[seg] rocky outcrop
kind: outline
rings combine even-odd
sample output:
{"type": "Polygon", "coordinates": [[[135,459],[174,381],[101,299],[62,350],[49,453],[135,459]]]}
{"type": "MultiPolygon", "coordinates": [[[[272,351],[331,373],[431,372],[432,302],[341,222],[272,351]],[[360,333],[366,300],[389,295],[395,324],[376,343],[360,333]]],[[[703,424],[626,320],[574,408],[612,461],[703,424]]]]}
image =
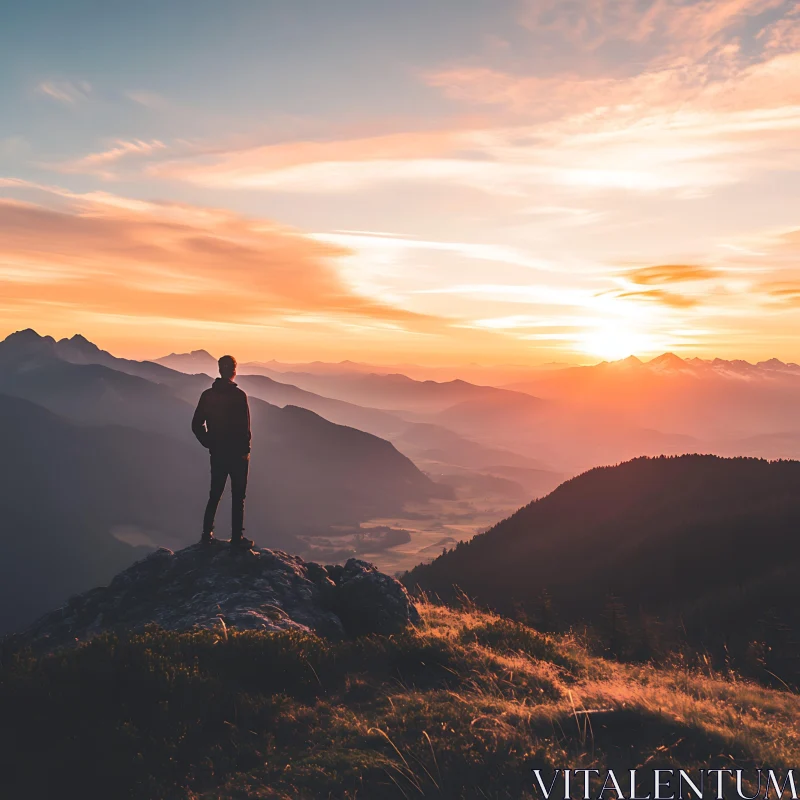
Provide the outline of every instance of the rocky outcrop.
{"type": "Polygon", "coordinates": [[[221,541],[208,546],[195,545],[176,552],[161,548],[119,574],[108,585],[71,598],[64,607],[45,616],[14,639],[19,643],[43,651],[84,641],[104,631],[136,632],[152,624],[171,630],[234,628],[240,630],[280,631],[285,630],[311,631],[333,639],[372,633],[391,634],[418,620],[418,613],[401,583],[366,562],[351,558],[345,565],[323,566],[277,550],[259,549],[237,552],[221,541]]]}

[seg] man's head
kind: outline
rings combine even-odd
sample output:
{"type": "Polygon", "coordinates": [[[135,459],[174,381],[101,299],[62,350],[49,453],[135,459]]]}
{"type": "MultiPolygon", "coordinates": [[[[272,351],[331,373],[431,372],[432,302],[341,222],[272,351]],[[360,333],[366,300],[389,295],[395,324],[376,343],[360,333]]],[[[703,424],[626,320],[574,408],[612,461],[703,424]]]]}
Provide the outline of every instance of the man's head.
{"type": "Polygon", "coordinates": [[[218,361],[220,376],[226,380],[232,380],[236,375],[237,361],[232,355],[223,355],[218,361]]]}

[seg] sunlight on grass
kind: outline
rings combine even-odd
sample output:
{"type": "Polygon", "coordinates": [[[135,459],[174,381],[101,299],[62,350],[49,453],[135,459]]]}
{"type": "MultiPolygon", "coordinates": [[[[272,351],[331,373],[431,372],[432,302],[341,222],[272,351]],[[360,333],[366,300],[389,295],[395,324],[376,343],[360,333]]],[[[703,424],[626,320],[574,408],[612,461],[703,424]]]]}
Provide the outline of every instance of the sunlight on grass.
{"type": "Polygon", "coordinates": [[[2,796],[45,797],[54,786],[81,785],[83,797],[182,798],[386,798],[533,797],[530,768],[557,765],[627,768],[663,765],[693,767],[762,765],[788,767],[800,762],[800,698],[737,679],[684,668],[620,664],[593,657],[572,637],[548,635],[468,605],[456,610],[422,601],[420,626],[399,635],[332,643],[310,635],[221,632],[174,633],[156,630],[122,641],[105,635],[77,649],[42,658],[19,653],[6,660],[0,683],[0,725],[11,744],[0,755],[2,796]],[[42,751],[54,753],[47,772],[38,767],[42,751]]]}

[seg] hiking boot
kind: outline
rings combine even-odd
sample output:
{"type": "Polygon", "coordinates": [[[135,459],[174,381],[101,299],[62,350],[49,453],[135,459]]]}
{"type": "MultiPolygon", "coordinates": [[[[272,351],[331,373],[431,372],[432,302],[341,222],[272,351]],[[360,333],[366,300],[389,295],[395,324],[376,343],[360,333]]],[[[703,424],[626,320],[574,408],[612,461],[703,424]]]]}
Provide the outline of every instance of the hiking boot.
{"type": "Polygon", "coordinates": [[[254,541],[247,538],[242,535],[232,537],[230,541],[231,547],[250,550],[254,547],[254,541]]]}
{"type": "Polygon", "coordinates": [[[214,537],[213,533],[203,533],[200,542],[204,545],[209,545],[217,542],[218,540],[214,537]]]}

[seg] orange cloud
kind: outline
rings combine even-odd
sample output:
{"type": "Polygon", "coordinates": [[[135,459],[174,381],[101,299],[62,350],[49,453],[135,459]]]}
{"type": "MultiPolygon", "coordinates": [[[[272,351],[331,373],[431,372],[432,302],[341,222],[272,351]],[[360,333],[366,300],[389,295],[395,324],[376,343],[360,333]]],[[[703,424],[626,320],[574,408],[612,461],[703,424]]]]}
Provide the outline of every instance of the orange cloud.
{"type": "Polygon", "coordinates": [[[773,285],[765,287],[766,292],[771,299],[783,306],[796,307],[800,306],[800,283],[796,283],[791,285],[773,285]]]}
{"type": "Polygon", "coordinates": [[[667,264],[634,269],[625,273],[626,278],[636,284],[648,286],[695,281],[709,280],[719,276],[718,272],[710,268],[693,265],[675,264],[667,264]]]}
{"type": "Polygon", "coordinates": [[[7,312],[23,307],[73,308],[78,314],[125,315],[199,322],[257,324],[281,320],[284,316],[324,315],[370,320],[378,324],[415,327],[426,327],[428,319],[353,292],[338,275],[335,261],[350,252],[346,248],[317,240],[267,220],[245,218],[226,211],[175,204],[146,203],[99,193],[80,195],[54,189],[50,199],[61,204],[60,209],[8,199],[0,200],[0,279],[4,284],[2,307],[7,312]]]}

